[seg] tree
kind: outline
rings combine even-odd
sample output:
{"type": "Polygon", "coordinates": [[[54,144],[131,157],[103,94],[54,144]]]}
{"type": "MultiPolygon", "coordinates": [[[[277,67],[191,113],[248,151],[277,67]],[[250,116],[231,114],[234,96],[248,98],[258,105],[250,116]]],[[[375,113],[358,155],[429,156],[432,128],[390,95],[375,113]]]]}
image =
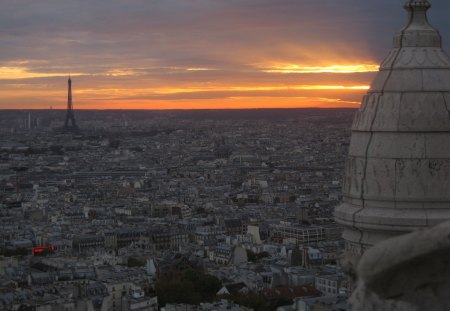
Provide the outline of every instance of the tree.
{"type": "Polygon", "coordinates": [[[239,305],[247,307],[257,311],[264,311],[273,310],[269,307],[269,303],[268,301],[265,297],[260,295],[256,293],[250,292],[251,293],[243,294],[237,294],[226,297],[234,302],[239,305]]]}
{"type": "Polygon", "coordinates": [[[146,261],[144,259],[136,257],[129,257],[128,259],[127,266],[130,267],[141,267],[145,266],[146,261]]]}
{"type": "Polygon", "coordinates": [[[22,248],[18,248],[16,249],[0,249],[0,255],[7,257],[24,256],[28,255],[31,253],[29,249],[22,248]]]}
{"type": "Polygon", "coordinates": [[[217,292],[223,284],[215,277],[193,269],[187,269],[178,280],[169,281],[165,280],[159,280],[156,284],[156,290],[160,304],[163,306],[167,303],[183,303],[196,305],[202,302],[210,302],[214,300],[217,292]]]}

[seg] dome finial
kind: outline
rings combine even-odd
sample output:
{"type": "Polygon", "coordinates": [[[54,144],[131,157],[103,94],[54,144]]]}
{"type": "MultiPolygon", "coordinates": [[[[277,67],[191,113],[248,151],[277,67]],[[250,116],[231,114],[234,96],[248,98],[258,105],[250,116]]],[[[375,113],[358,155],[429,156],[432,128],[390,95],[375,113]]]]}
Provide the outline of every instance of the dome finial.
{"type": "Polygon", "coordinates": [[[397,34],[394,40],[394,47],[400,48],[401,47],[441,47],[441,37],[438,31],[431,26],[427,17],[427,11],[432,7],[428,0],[409,0],[405,3],[404,7],[409,13],[408,23],[406,27],[402,29],[402,31],[397,34]]]}
{"type": "Polygon", "coordinates": [[[405,3],[404,7],[409,13],[409,22],[408,27],[413,25],[419,27],[431,28],[428,21],[427,15],[427,11],[431,8],[431,4],[426,0],[409,0],[405,3]]]}
{"type": "Polygon", "coordinates": [[[415,8],[419,8],[427,10],[431,7],[431,4],[426,0],[408,0],[405,5],[405,8],[409,8],[413,9],[415,8]]]}

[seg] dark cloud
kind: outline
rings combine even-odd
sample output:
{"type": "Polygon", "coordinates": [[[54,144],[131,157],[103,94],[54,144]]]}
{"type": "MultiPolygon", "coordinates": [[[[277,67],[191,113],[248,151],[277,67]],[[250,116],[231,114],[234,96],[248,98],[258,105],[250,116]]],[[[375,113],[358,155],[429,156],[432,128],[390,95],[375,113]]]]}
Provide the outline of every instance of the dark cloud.
{"type": "MultiPolygon", "coordinates": [[[[135,0],[131,1],[119,0],[57,0],[3,0],[0,15],[1,46],[7,47],[0,56],[4,61],[17,58],[32,59],[47,59],[66,63],[72,59],[88,63],[105,57],[105,62],[120,60],[124,63],[157,61],[174,65],[196,62],[209,65],[213,62],[248,62],[250,57],[263,58],[298,59],[304,57],[309,61],[311,57],[298,52],[306,47],[335,50],[336,53],[381,58],[389,45],[392,33],[401,27],[405,20],[405,15],[399,8],[402,1],[383,0],[373,1],[345,0],[340,1],[330,0],[189,0],[135,0]]],[[[435,0],[433,21],[445,30],[450,24],[442,11],[449,6],[446,0],[435,0]]]]}

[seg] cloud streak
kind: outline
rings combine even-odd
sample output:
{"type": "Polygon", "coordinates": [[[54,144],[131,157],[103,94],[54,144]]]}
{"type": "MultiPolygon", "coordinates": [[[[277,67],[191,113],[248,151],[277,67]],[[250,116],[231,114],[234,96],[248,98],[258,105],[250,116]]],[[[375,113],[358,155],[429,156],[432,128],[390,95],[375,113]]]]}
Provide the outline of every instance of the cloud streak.
{"type": "MultiPolygon", "coordinates": [[[[316,98],[327,98],[345,106],[354,106],[369,84],[377,67],[390,47],[392,35],[405,24],[406,15],[401,8],[403,1],[309,0],[113,0],[1,0],[0,23],[0,108],[46,108],[50,105],[65,108],[66,77],[70,72],[74,77],[74,99],[76,107],[109,107],[107,99],[115,100],[119,97],[122,108],[146,107],[150,109],[179,106],[184,107],[193,100],[204,101],[193,106],[205,106],[206,102],[214,108],[244,107],[252,95],[251,108],[260,100],[265,107],[272,97],[271,106],[287,105],[288,98],[292,98],[291,104],[305,105],[305,98],[311,97],[311,102],[325,107],[332,104],[316,98]],[[174,92],[171,99],[161,99],[161,90],[178,90],[195,90],[187,92],[174,92]],[[323,94],[299,94],[310,90],[294,88],[312,86],[323,94]],[[330,86],[344,86],[336,94],[328,94],[330,86]],[[105,96],[111,90],[120,90],[120,96],[105,96]],[[141,90],[147,90],[143,96],[141,90]]],[[[450,21],[446,18],[449,9],[446,0],[434,0],[431,21],[440,30],[450,29],[450,21]]],[[[443,31],[444,42],[448,43],[450,34],[443,31]]]]}

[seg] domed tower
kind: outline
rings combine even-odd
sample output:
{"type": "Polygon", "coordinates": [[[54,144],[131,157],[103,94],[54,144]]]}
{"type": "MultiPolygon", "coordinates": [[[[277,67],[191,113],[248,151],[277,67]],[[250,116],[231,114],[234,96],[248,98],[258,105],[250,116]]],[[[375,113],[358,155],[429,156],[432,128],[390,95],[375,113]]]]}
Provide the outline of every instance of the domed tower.
{"type": "Polygon", "coordinates": [[[345,227],[343,236],[346,241],[347,251],[356,255],[362,254],[365,249],[385,239],[419,229],[435,225],[450,218],[450,59],[442,49],[441,36],[428,22],[427,12],[431,5],[427,0],[410,0],[404,5],[410,16],[407,26],[395,35],[392,49],[382,65],[368,92],[364,97],[360,108],[355,117],[352,127],[352,136],[346,166],[344,185],[344,203],[337,208],[335,213],[336,221],[345,227]]]}

